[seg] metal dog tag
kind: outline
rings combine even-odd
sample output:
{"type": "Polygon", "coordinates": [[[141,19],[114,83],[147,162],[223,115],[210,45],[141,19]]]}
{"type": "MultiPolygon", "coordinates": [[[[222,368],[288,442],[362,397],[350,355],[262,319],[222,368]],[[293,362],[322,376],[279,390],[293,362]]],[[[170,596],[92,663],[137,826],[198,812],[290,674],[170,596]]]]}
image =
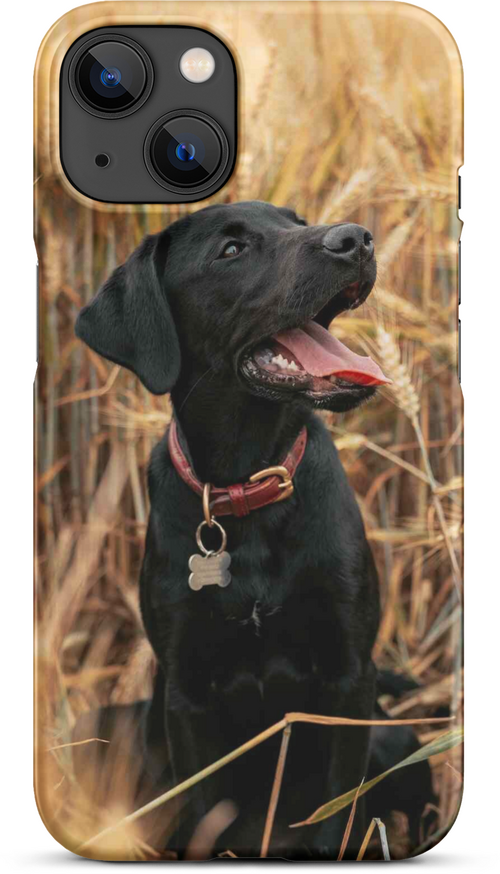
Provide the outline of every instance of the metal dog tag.
{"type": "Polygon", "coordinates": [[[217,554],[209,553],[203,556],[195,554],[189,558],[189,568],[191,572],[189,579],[189,585],[192,590],[197,591],[205,586],[212,585],[217,585],[221,587],[227,587],[231,581],[231,575],[228,569],[231,562],[231,556],[224,551],[217,554]]]}
{"type": "Polygon", "coordinates": [[[189,568],[191,572],[188,582],[191,589],[197,591],[208,585],[228,586],[231,581],[231,575],[228,569],[231,562],[231,557],[225,550],[227,542],[227,536],[225,530],[212,516],[209,521],[203,521],[198,527],[196,534],[196,542],[203,555],[192,555],[189,560],[189,568]],[[220,548],[216,551],[206,549],[201,539],[201,531],[205,525],[212,527],[216,526],[222,534],[222,542],[220,548]]]}

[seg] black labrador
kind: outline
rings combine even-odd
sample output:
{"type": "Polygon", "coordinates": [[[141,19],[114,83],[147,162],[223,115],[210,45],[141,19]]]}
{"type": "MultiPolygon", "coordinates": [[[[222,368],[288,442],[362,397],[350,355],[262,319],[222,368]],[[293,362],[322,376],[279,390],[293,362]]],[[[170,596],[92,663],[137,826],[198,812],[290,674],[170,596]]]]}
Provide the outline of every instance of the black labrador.
{"type": "MultiPolygon", "coordinates": [[[[307,449],[294,477],[294,494],[242,517],[226,516],[221,520],[227,535],[232,578],[228,587],[208,586],[193,592],[188,585],[190,555],[197,552],[194,534],[203,517],[201,498],[177,475],[164,439],[153,451],[149,470],[150,518],[140,584],[143,621],[160,666],[146,732],[155,752],[153,770],[172,785],[178,784],[293,712],[370,719],[374,711],[375,673],[371,655],[380,617],[377,575],[358,506],[327,429],[313,410],[349,411],[370,398],[385,377],[372,360],[355,355],[326,330],[339,314],[364,302],[375,284],[376,268],[372,235],[358,224],[308,227],[293,211],[258,202],[211,206],[177,221],[156,236],[147,236],[125,264],[119,266],[78,318],[76,332],[95,352],[133,371],[153,394],[171,393],[182,449],[200,481],[222,487],[246,482],[253,473],[281,464],[303,427],[307,427],[307,449]]],[[[289,829],[327,801],[359,785],[366,774],[370,736],[368,728],[294,724],[269,854],[285,858],[337,858],[349,812],[348,808],[316,826],[289,829]]],[[[281,740],[275,736],[189,790],[172,845],[182,854],[198,821],[222,799],[233,799],[240,813],[223,835],[215,852],[229,848],[239,856],[258,856],[281,740]]],[[[366,828],[360,800],[346,857],[354,855],[366,828]]]]}

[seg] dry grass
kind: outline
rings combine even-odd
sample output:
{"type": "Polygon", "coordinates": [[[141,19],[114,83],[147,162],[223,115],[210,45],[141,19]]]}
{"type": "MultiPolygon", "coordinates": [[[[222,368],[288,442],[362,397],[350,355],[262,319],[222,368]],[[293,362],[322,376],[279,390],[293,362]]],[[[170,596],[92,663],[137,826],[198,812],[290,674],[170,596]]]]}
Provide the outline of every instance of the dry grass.
{"type": "MultiPolygon", "coordinates": [[[[390,4],[392,20],[357,3],[359,18],[315,4],[290,4],[302,13],[299,28],[265,4],[212,4],[209,23],[238,48],[247,72],[240,161],[236,173],[217,200],[256,198],[294,207],[311,222],[350,219],[373,230],[380,263],[378,286],[365,306],[336,323],[336,333],[353,347],[375,353],[394,381],[373,403],[344,418],[325,415],[358,499],[379,570],[384,612],[375,653],[378,665],[413,676],[420,687],[402,700],[385,699],[383,705],[393,717],[430,718],[448,709],[461,716],[462,399],[456,373],[457,331],[456,295],[458,222],[456,210],[456,171],[461,162],[458,57],[423,24],[420,13],[390,4]]],[[[37,383],[37,563],[36,567],[37,767],[38,796],[49,828],[72,848],[133,810],[135,773],[117,762],[112,785],[84,790],[74,782],[69,744],[78,715],[103,705],[131,702],[149,696],[155,663],[141,626],[137,585],[148,512],[145,475],[149,453],[170,419],[169,401],[149,396],[132,375],[107,364],[77,342],[72,329],[78,309],[147,232],[155,232],[186,210],[180,207],[90,210],[69,196],[59,179],[51,145],[55,140],[55,110],[47,98],[51,64],[56,38],[41,58],[37,121],[36,234],[41,274],[41,357],[37,383]]],[[[461,754],[458,749],[432,759],[441,829],[454,819],[461,791],[461,754]]],[[[100,858],[159,858],[155,838],[166,822],[148,822],[115,836],[100,858]]],[[[188,11],[204,20],[205,4],[195,2],[188,11]]],[[[157,3],[136,6],[159,19],[157,3]]],[[[439,729],[418,729],[427,743],[439,729]]],[[[66,20],[84,30],[78,11],[66,20]]],[[[55,34],[69,45],[64,23],[55,34]]]]}

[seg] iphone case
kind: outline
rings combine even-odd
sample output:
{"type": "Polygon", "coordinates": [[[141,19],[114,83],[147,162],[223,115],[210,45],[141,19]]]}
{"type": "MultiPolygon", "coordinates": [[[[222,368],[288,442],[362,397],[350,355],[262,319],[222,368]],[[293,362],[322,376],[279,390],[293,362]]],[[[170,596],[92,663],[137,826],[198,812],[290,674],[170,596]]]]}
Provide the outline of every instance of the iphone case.
{"type": "MultiPolygon", "coordinates": [[[[397,859],[420,853],[437,843],[455,821],[462,790],[462,398],[458,376],[458,170],[462,162],[462,70],[457,46],[441,21],[415,6],[389,2],[146,2],[83,5],[59,19],[42,42],[35,73],[35,240],[39,263],[39,352],[35,391],[36,466],[35,775],[39,813],[56,841],[81,856],[111,860],[277,857],[293,859],[397,859]],[[362,356],[370,355],[387,378],[370,401],[348,412],[310,411],[303,430],[293,429],[294,404],[282,407],[290,424],[289,455],[266,458],[202,489],[211,463],[192,462],[176,397],[177,434],[172,424],[171,377],[152,384],[126,351],[108,351],[77,316],[120,266],[138,249],[125,271],[137,270],[152,244],[142,240],[213,204],[271,203],[243,207],[264,252],[277,222],[292,243],[298,233],[344,260],[359,240],[341,228],[362,226],[361,261],[375,241],[378,281],[366,302],[356,282],[332,335],[362,356]],[[59,158],[59,74],[65,53],[80,35],[108,25],[189,25],[214,32],[233,53],[238,75],[238,156],[233,175],[211,200],[187,205],[112,205],[91,200],[73,189],[59,158]],[[362,525],[378,571],[381,611],[371,652],[377,680],[366,670],[369,615],[361,588],[333,611],[317,579],[325,538],[332,538],[332,579],[342,586],[347,552],[357,580],[366,575],[362,525]],[[202,533],[198,548],[191,519],[214,520],[225,530],[231,566],[202,533]],[[333,443],[350,486],[314,472],[333,443]],[[151,560],[166,569],[159,595],[138,594],[143,556],[143,587],[151,560]],[[275,594],[305,561],[309,572],[289,600],[275,594]],[[377,691],[369,711],[351,691],[369,676],[377,691]],[[168,582],[177,552],[193,555],[178,586],[168,582]],[[256,560],[259,549],[262,592],[247,577],[256,560]],[[221,621],[214,617],[223,598],[233,598],[221,621]],[[165,681],[167,650],[175,672],[165,681]],[[170,619],[163,621],[164,599],[170,599],[170,619]]],[[[289,294],[303,262],[275,251],[259,274],[259,288],[270,284],[264,315],[280,311],[271,283],[289,294]]],[[[217,456],[214,429],[221,406],[216,396],[196,414],[208,455],[217,456]]],[[[249,459],[256,431],[249,393],[238,458],[249,459]]],[[[140,299],[128,320],[152,306],[151,278],[139,273],[140,299]]],[[[226,297],[221,304],[245,333],[247,315],[226,297]]],[[[224,440],[240,413],[228,396],[224,440]]],[[[279,408],[269,399],[258,428],[268,428],[279,408]]],[[[200,337],[213,329],[213,306],[195,328],[200,337]]],[[[152,311],[150,357],[163,321],[152,311]]],[[[228,242],[223,257],[240,257],[243,243],[228,242]]],[[[200,276],[198,294],[208,293],[210,279],[200,276]]],[[[137,326],[120,320],[118,331],[132,333],[137,326]]],[[[283,365],[258,359],[275,374],[283,365]]],[[[110,308],[103,319],[125,318],[110,308]]]]}

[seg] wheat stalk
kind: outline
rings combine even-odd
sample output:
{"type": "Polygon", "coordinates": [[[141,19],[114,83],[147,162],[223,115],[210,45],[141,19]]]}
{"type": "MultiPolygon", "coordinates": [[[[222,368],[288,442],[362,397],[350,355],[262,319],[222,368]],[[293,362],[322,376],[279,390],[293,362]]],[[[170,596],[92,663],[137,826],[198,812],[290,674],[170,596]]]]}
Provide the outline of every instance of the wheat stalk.
{"type": "Polygon", "coordinates": [[[419,204],[411,216],[404,221],[396,225],[386,239],[382,247],[377,254],[377,261],[378,271],[382,274],[386,271],[402,248],[406,243],[413,229],[417,219],[422,209],[422,204],[419,204]]]}
{"type": "Polygon", "coordinates": [[[447,524],[441,500],[439,494],[440,487],[434,476],[419,418],[420,405],[419,396],[412,381],[409,369],[402,360],[399,348],[391,334],[379,326],[377,330],[377,341],[380,357],[386,372],[392,380],[391,388],[399,407],[409,419],[415,431],[429,483],[433,496],[433,502],[451,563],[453,579],[458,597],[461,598],[461,575],[459,563],[452,542],[452,535],[447,524]]]}
{"type": "Polygon", "coordinates": [[[392,381],[391,390],[400,408],[413,423],[417,419],[420,409],[420,402],[418,393],[413,383],[409,369],[404,361],[402,361],[400,349],[392,335],[379,325],[376,338],[380,359],[385,373],[392,381]]]}
{"type": "Polygon", "coordinates": [[[398,150],[408,153],[411,160],[416,162],[418,159],[418,149],[416,140],[414,134],[408,126],[399,120],[387,101],[381,97],[380,92],[369,86],[360,89],[359,94],[364,103],[368,103],[376,111],[378,119],[387,136],[398,150]]]}
{"type": "Polygon", "coordinates": [[[395,293],[386,288],[381,288],[377,283],[375,295],[375,304],[384,308],[392,315],[398,315],[415,324],[426,324],[427,320],[426,316],[423,311],[410,302],[407,298],[400,294],[395,293]]]}
{"type": "Polygon", "coordinates": [[[382,194],[376,198],[376,203],[393,202],[399,200],[406,202],[413,200],[419,201],[423,199],[455,204],[456,200],[456,193],[448,188],[435,188],[423,185],[410,185],[401,189],[391,187],[387,194],[382,194]]]}
{"type": "Polygon", "coordinates": [[[375,184],[376,174],[373,169],[362,169],[354,173],[346,185],[335,193],[330,201],[329,199],[319,219],[320,224],[343,220],[350,215],[358,208],[360,204],[368,200],[375,184]]]}

